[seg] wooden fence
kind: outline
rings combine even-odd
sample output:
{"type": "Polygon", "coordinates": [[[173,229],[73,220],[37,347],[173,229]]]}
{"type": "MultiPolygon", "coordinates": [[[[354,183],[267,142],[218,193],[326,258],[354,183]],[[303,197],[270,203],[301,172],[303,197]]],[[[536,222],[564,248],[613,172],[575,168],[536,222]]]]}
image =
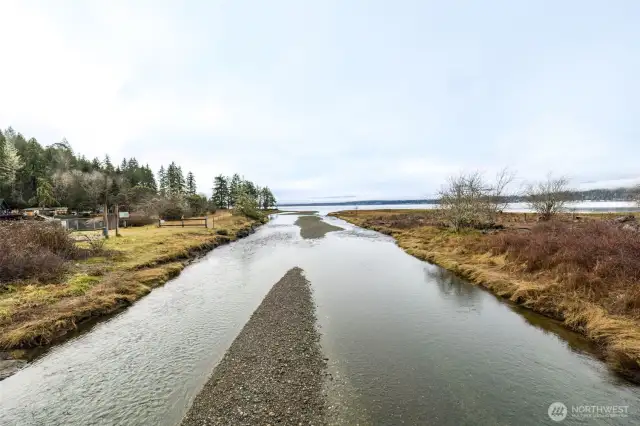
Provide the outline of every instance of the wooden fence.
{"type": "Polygon", "coordinates": [[[182,219],[175,221],[165,221],[161,219],[158,219],[158,227],[201,227],[208,228],[209,220],[207,216],[203,218],[194,218],[182,219]]]}

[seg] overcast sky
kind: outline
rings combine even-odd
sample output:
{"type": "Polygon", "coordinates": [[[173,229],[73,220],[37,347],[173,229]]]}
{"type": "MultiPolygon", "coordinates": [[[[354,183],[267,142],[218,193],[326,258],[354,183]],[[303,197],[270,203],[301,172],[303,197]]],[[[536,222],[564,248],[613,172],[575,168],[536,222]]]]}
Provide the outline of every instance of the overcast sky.
{"type": "Polygon", "coordinates": [[[281,201],[318,200],[349,195],[360,199],[432,196],[448,174],[478,169],[490,176],[505,165],[517,171],[522,180],[537,179],[551,171],[569,176],[576,187],[638,183],[640,171],[640,2],[634,0],[472,1],[305,0],[265,1],[20,1],[0,0],[0,123],[48,145],[66,137],[76,151],[89,157],[109,155],[117,161],[133,156],[155,169],[172,161],[195,173],[200,190],[209,194],[214,175],[237,172],[261,184],[268,184],[281,201]]]}

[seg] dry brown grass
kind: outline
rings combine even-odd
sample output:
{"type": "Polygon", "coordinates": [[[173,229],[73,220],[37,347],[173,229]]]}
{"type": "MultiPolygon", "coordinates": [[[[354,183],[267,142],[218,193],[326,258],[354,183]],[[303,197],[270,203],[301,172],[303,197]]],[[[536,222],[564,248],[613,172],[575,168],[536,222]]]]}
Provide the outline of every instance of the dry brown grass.
{"type": "Polygon", "coordinates": [[[96,256],[71,264],[67,273],[57,280],[45,284],[35,281],[10,282],[6,289],[0,292],[0,349],[26,348],[52,343],[85,320],[113,313],[129,305],[179,273],[190,259],[217,246],[236,239],[240,235],[245,235],[256,223],[246,218],[227,215],[217,215],[214,228],[159,228],[153,225],[142,227],[121,229],[121,237],[112,236],[105,244],[105,248],[114,254],[110,256],[96,256]],[[217,235],[219,230],[226,230],[228,235],[217,235]]]}
{"type": "Polygon", "coordinates": [[[517,265],[516,269],[531,274],[540,272],[553,276],[566,292],[578,292],[582,298],[601,305],[611,314],[623,315],[640,320],[640,235],[605,221],[589,221],[581,223],[550,222],[537,224],[526,234],[510,232],[499,233],[485,238],[477,249],[505,255],[512,265],[517,265]]]}
{"type": "Polygon", "coordinates": [[[532,310],[563,321],[566,326],[581,333],[601,346],[603,356],[615,370],[636,382],[640,381],[640,238],[638,233],[622,229],[608,221],[613,215],[561,215],[555,223],[538,224],[532,214],[503,214],[499,222],[505,226],[506,230],[486,234],[476,231],[454,233],[438,226],[438,211],[391,211],[349,211],[332,214],[356,225],[382,232],[395,238],[399,246],[412,255],[444,267],[497,294],[532,310]]]}

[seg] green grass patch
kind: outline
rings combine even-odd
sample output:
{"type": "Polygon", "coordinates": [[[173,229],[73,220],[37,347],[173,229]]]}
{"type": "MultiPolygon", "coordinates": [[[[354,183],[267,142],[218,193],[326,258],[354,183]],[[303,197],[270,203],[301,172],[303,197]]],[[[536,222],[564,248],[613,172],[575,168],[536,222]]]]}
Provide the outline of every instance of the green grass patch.
{"type": "Polygon", "coordinates": [[[85,274],[77,274],[67,282],[66,289],[62,292],[66,295],[75,296],[79,296],[84,294],[94,285],[100,281],[99,277],[92,276],[85,274]]]}

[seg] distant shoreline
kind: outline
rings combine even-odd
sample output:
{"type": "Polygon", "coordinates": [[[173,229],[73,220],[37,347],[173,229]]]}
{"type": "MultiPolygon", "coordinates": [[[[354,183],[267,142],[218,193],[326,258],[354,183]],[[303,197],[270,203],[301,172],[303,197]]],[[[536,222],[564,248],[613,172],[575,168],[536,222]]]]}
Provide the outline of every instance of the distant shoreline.
{"type": "MultiPolygon", "coordinates": [[[[316,206],[355,206],[378,205],[438,205],[438,199],[427,199],[425,200],[372,200],[354,201],[346,202],[342,201],[338,202],[321,202],[299,203],[280,203],[278,207],[307,206],[311,207],[316,206]]],[[[634,209],[630,211],[640,210],[640,206],[634,206],[635,202],[632,200],[619,199],[605,200],[597,200],[578,199],[569,201],[569,203],[628,203],[630,206],[618,208],[623,208],[634,209]]],[[[526,199],[518,198],[508,201],[509,204],[522,204],[526,203],[526,199]]]]}

